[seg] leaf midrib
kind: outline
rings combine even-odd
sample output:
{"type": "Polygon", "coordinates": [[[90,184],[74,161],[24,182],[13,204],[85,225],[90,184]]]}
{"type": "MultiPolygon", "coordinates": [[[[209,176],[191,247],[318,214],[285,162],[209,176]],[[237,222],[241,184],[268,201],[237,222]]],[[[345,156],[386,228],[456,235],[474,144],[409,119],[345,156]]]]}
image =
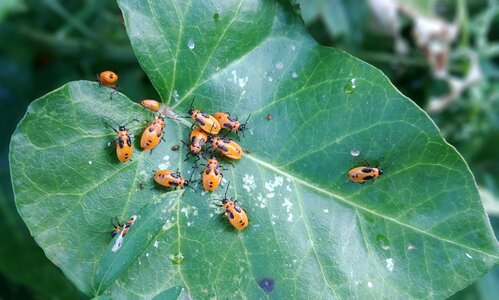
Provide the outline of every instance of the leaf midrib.
{"type": "Polygon", "coordinates": [[[412,225],[382,214],[376,211],[370,209],[352,201],[342,196],[312,184],[302,179],[295,176],[290,173],[264,161],[251,154],[246,154],[245,157],[246,157],[259,165],[287,177],[303,186],[336,199],[354,208],[371,214],[401,226],[420,233],[424,235],[440,241],[446,243],[477,252],[489,257],[493,258],[497,261],[499,259],[499,255],[495,255],[486,251],[456,242],[432,233],[426,231],[412,225]]]}

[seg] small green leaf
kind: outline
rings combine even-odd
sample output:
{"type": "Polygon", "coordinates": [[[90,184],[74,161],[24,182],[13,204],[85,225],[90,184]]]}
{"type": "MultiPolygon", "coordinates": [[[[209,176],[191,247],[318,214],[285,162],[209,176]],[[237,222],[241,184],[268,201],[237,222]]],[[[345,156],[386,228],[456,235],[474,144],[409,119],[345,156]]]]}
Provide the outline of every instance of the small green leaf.
{"type": "Polygon", "coordinates": [[[94,286],[97,286],[96,294],[100,294],[100,292],[106,290],[136,259],[149,245],[153,238],[165,223],[171,215],[171,212],[177,205],[178,198],[182,195],[178,191],[165,194],[165,199],[160,199],[145,206],[139,213],[139,218],[133,226],[129,229],[129,233],[125,237],[127,241],[123,240],[123,245],[119,248],[115,247],[119,234],[117,234],[106,250],[103,256],[96,274],[94,286]]]}
{"type": "Polygon", "coordinates": [[[188,138],[190,123],[180,119],[166,119],[165,141],[152,152],[140,150],[138,141],[145,123],[130,123],[130,130],[135,134],[133,162],[118,163],[112,142],[116,134],[103,123],[112,119],[120,125],[134,118],[151,120],[150,113],[119,93],[109,100],[110,89],[88,81],[72,82],[34,102],[12,137],[10,159],[17,206],[29,229],[47,254],[84,293],[114,298],[170,296],[198,298],[366,298],[445,298],[473,282],[498,263],[498,247],[480,202],[473,176],[460,155],[442,139],[437,128],[424,112],[397,91],[381,72],[345,53],[315,44],[297,17],[285,7],[271,1],[119,1],[137,58],[165,103],[178,115],[185,115],[192,97],[196,96],[196,107],[206,112],[227,111],[244,119],[252,113],[244,135],[238,140],[247,153],[224,171],[225,185],[231,181],[227,194],[246,209],[251,225],[239,233],[218,216],[220,209],[212,204],[224,197],[223,189],[209,195],[195,182],[191,183],[198,193],[187,190],[173,203],[164,212],[151,209],[150,203],[179,196],[154,185],[151,172],[160,168],[177,169],[188,178],[194,162],[183,160],[188,149],[179,142],[188,138]],[[117,215],[122,221],[139,212],[141,216],[127,236],[114,264],[110,265],[110,219],[117,215]],[[347,180],[347,170],[366,161],[381,162],[385,173],[373,183],[359,184],[347,180]],[[179,151],[170,150],[175,143],[181,146],[179,151]]]}

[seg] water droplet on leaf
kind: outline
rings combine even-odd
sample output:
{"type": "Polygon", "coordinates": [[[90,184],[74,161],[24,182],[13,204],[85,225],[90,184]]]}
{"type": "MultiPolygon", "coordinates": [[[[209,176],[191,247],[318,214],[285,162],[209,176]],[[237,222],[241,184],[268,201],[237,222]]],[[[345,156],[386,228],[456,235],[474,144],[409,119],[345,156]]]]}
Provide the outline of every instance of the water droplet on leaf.
{"type": "Polygon", "coordinates": [[[355,157],[359,156],[360,154],[360,149],[354,148],[352,150],[351,148],[350,154],[355,157]]]}
{"type": "Polygon", "coordinates": [[[195,43],[193,39],[191,38],[189,38],[187,42],[187,45],[189,49],[194,49],[195,47],[195,43]]]}
{"type": "Polygon", "coordinates": [[[351,81],[344,86],[344,92],[347,94],[351,94],[355,92],[356,86],[356,78],[352,78],[351,81]]]}
{"type": "Polygon", "coordinates": [[[390,249],[390,244],[389,240],[386,236],[382,234],[378,234],[376,237],[377,242],[381,245],[380,246],[383,250],[387,250],[390,249]]]}

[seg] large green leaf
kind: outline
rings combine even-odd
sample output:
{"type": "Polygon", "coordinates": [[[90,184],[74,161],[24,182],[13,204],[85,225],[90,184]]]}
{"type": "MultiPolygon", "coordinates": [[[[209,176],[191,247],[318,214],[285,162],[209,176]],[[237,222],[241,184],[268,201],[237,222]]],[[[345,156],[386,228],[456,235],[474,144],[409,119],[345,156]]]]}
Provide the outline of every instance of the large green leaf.
{"type": "MultiPolygon", "coordinates": [[[[219,209],[211,204],[223,197],[223,192],[175,192],[153,187],[152,170],[167,167],[188,176],[193,162],[184,162],[185,146],[174,152],[170,148],[188,138],[188,122],[180,119],[166,121],[165,141],[152,152],[139,150],[137,138],[133,162],[119,164],[109,144],[116,135],[103,124],[109,117],[121,123],[134,118],[150,118],[150,113],[120,94],[109,100],[109,89],[87,81],[72,82],[32,103],[12,139],[10,160],[18,210],[36,239],[48,255],[80,289],[89,295],[128,297],[261,298],[268,294],[274,298],[444,298],[467,286],[498,263],[498,246],[482,208],[473,177],[460,155],[443,140],[434,124],[414,103],[402,96],[378,70],[340,51],[316,45],[289,9],[271,1],[135,1],[120,1],[127,29],[138,60],[165,102],[178,114],[185,114],[191,98],[196,95],[198,108],[208,112],[229,111],[243,118],[253,114],[240,144],[250,152],[223,174],[231,183],[227,194],[236,198],[250,215],[250,227],[239,233],[218,217],[219,209]],[[133,214],[140,215],[115,260],[110,255],[109,219],[114,215],[126,219],[133,214]],[[374,183],[362,185],[348,181],[346,173],[365,159],[384,162],[385,174],[374,183]]],[[[139,137],[144,125],[131,123],[131,130],[139,137]]]]}

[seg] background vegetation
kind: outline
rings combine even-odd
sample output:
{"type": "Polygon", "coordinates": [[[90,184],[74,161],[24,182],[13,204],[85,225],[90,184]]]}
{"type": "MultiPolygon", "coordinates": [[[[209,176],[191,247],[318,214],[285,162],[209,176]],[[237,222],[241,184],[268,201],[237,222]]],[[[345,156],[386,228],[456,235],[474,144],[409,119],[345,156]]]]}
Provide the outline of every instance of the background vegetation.
{"type": "MultiPolygon", "coordinates": [[[[334,1],[292,1],[297,13],[301,15],[312,35],[322,44],[343,49],[383,70],[400,90],[429,112],[448,141],[456,147],[469,164],[481,188],[483,201],[497,235],[499,231],[499,158],[499,87],[496,83],[499,75],[499,1],[404,1],[401,6],[394,1],[334,1]],[[438,62],[442,55],[450,62],[443,67],[438,62]],[[377,8],[383,13],[381,19],[376,17],[377,8]],[[390,18],[391,9],[396,13],[390,18]]],[[[64,1],[60,0],[22,1],[8,0],[0,4],[0,99],[2,105],[0,125],[4,134],[0,135],[0,225],[6,235],[0,247],[0,297],[21,299],[38,298],[78,298],[83,297],[52,263],[46,259],[41,249],[36,245],[16,211],[10,184],[7,155],[10,136],[31,101],[72,80],[93,79],[98,71],[111,68],[119,74],[123,93],[132,99],[156,98],[156,93],[140,68],[129,43],[117,4],[111,1],[64,1]]],[[[454,298],[487,299],[499,294],[499,269],[495,268],[480,281],[458,294],[454,298]]]]}

